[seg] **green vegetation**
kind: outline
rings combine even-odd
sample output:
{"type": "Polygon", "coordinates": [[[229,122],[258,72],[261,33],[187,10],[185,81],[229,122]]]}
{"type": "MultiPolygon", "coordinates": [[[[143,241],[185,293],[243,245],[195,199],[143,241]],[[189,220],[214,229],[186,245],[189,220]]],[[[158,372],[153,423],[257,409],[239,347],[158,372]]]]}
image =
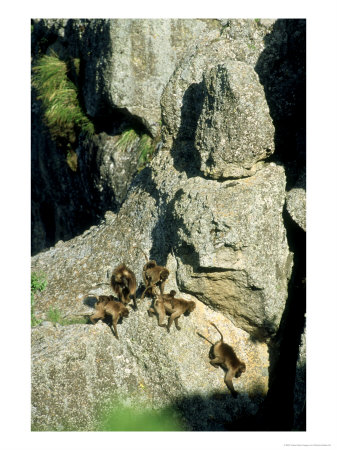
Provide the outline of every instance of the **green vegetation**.
{"type": "Polygon", "coordinates": [[[132,128],[126,128],[128,129],[124,130],[118,139],[116,146],[122,150],[122,151],[126,151],[128,147],[136,145],[137,140],[139,140],[139,137],[136,131],[132,128]]]}
{"type": "Polygon", "coordinates": [[[46,320],[51,322],[55,324],[55,323],[59,323],[61,325],[82,324],[86,324],[87,322],[87,318],[83,317],[76,318],[70,319],[63,318],[60,310],[56,308],[50,308],[47,314],[46,320]]]}
{"type": "MultiPolygon", "coordinates": [[[[47,284],[46,275],[42,272],[38,273],[34,272],[31,275],[31,326],[35,326],[41,323],[43,321],[35,317],[34,307],[35,305],[35,299],[34,294],[38,291],[42,291],[46,288],[47,284]]],[[[55,308],[50,308],[50,310],[48,311],[46,320],[54,323],[58,323],[62,325],[81,324],[87,324],[87,318],[83,317],[68,319],[63,318],[59,309],[55,308]]]]}
{"type": "MultiPolygon", "coordinates": [[[[38,94],[37,98],[41,101],[44,112],[44,121],[49,130],[52,139],[65,150],[67,163],[71,170],[77,171],[77,156],[74,150],[79,134],[83,131],[88,137],[94,134],[94,125],[84,112],[79,101],[78,88],[72,80],[78,79],[80,67],[80,61],[77,57],[66,62],[61,60],[54,52],[52,55],[43,55],[37,62],[33,68],[32,84],[38,94]]],[[[151,159],[158,141],[143,131],[129,127],[120,135],[116,146],[124,150],[133,145],[138,155],[138,171],[142,170],[151,159]]]]}
{"type": "Polygon", "coordinates": [[[60,323],[61,318],[61,314],[60,310],[56,309],[50,308],[47,314],[47,316],[46,320],[51,322],[54,323],[60,323]]]}
{"type": "Polygon", "coordinates": [[[32,292],[36,292],[37,290],[42,291],[46,288],[47,285],[46,276],[43,272],[41,272],[38,274],[35,272],[34,271],[31,275],[31,290],[32,292]]]}
{"type": "Polygon", "coordinates": [[[125,406],[117,400],[112,402],[114,406],[109,409],[100,404],[95,407],[100,411],[96,416],[95,424],[90,426],[85,422],[80,425],[74,423],[73,419],[69,417],[64,417],[59,425],[56,429],[50,426],[41,428],[40,426],[32,424],[31,431],[187,431],[181,416],[174,407],[165,407],[155,410],[145,406],[125,406]],[[101,407],[104,412],[101,412],[101,407]]]}
{"type": "Polygon", "coordinates": [[[146,135],[148,134],[143,134],[140,139],[138,147],[138,152],[139,156],[138,165],[139,170],[140,170],[145,167],[145,166],[151,159],[153,155],[155,148],[154,142],[153,141],[150,136],[146,135]]]}
{"type": "MultiPolygon", "coordinates": [[[[90,135],[94,134],[94,125],[85,114],[81,107],[78,96],[78,88],[71,80],[68,75],[70,70],[66,62],[59,59],[54,52],[52,55],[45,55],[41,57],[33,68],[32,85],[37,91],[39,100],[41,100],[44,111],[44,120],[50,132],[52,139],[56,141],[61,147],[65,147],[68,151],[72,150],[80,132],[90,135]]],[[[79,72],[79,59],[73,59],[70,64],[74,69],[76,73],[79,72]]]]}
{"type": "Polygon", "coordinates": [[[147,408],[138,409],[121,405],[115,406],[109,411],[104,413],[98,425],[98,430],[101,431],[184,431],[183,425],[177,414],[173,408],[162,408],[158,410],[154,410],[147,408]]]}
{"type": "Polygon", "coordinates": [[[37,291],[43,291],[47,285],[46,276],[43,272],[42,272],[38,274],[34,272],[31,275],[31,326],[35,326],[39,324],[42,320],[38,320],[35,316],[34,307],[35,300],[34,293],[37,291]]]}
{"type": "Polygon", "coordinates": [[[129,127],[121,134],[117,142],[116,146],[124,151],[126,151],[129,146],[134,146],[138,154],[138,171],[142,170],[145,166],[151,159],[153,155],[155,148],[155,144],[156,140],[152,139],[148,134],[144,133],[138,131],[133,128],[129,127]]]}

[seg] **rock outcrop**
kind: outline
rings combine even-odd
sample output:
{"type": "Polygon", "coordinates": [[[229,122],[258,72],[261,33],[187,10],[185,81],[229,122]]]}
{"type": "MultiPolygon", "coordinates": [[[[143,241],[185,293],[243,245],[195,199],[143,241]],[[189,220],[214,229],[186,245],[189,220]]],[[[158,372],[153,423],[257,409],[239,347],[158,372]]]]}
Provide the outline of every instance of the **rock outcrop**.
{"type": "Polygon", "coordinates": [[[141,121],[154,136],[159,131],[161,118],[160,101],[162,92],[169,79],[185,52],[203,36],[210,33],[214,38],[219,36],[222,27],[218,20],[168,19],[115,19],[113,20],[91,20],[85,27],[81,40],[81,47],[85,65],[83,91],[87,113],[91,116],[99,116],[113,109],[119,109],[141,121]]]}
{"type": "Polygon", "coordinates": [[[286,203],[286,207],[288,212],[295,223],[304,231],[306,231],[306,176],[304,172],[302,172],[293,188],[287,192],[286,203]]]}
{"type": "Polygon", "coordinates": [[[242,415],[250,416],[256,413],[268,386],[268,353],[266,344],[253,343],[247,333],[234,327],[229,320],[198,302],[197,309],[188,317],[180,319],[182,330],[178,332],[173,326],[170,333],[157,325],[157,320],[148,316],[147,311],[149,301],[145,300],[139,307],[138,311],[131,311],[128,318],[118,325],[119,341],[114,337],[109,326],[101,321],[96,325],[74,325],[62,326],[44,322],[32,330],[32,428],[39,430],[95,430],[98,426],[98,413],[117,402],[135,408],[145,408],[159,409],[168,406],[179,414],[181,422],[186,430],[224,430],[226,426],[242,415]],[[239,394],[237,399],[232,398],[223,385],[224,372],[211,366],[208,357],[210,344],[199,336],[197,332],[215,342],[219,337],[215,329],[208,324],[209,320],[214,321],[225,334],[227,342],[234,347],[239,357],[247,363],[247,372],[233,383],[239,394]]]}
{"type": "Polygon", "coordinates": [[[163,89],[184,53],[205,35],[219,37],[222,26],[218,20],[164,19],[153,20],[99,19],[88,20],[84,19],[33,19],[32,48],[33,65],[42,54],[57,54],[62,60],[70,61],[76,58],[79,62],[79,73],[70,73],[78,86],[80,98],[86,113],[95,124],[97,135],[92,139],[79,139],[76,146],[77,170],[74,174],[66,163],[66,152],[56,146],[49,136],[48,130],[41,122],[42,112],[33,92],[32,135],[32,158],[35,162],[32,171],[32,251],[33,255],[61,240],[66,240],[81,233],[91,225],[97,224],[107,210],[117,211],[125,198],[126,191],[137,171],[138,154],[136,150],[137,139],[125,153],[116,147],[116,141],[122,130],[128,127],[136,127],[155,136],[159,134],[161,118],[160,99],[163,89]],[[45,166],[51,167],[46,172],[45,166]]]}
{"type": "Polygon", "coordinates": [[[215,67],[204,75],[203,82],[205,89],[205,101],[198,122],[196,131],[195,146],[200,154],[201,165],[200,170],[206,176],[213,178],[239,178],[252,174],[256,171],[256,164],[273,153],[274,149],[274,129],[263,89],[253,68],[247,64],[237,61],[228,61],[224,64],[215,67]]]}
{"type": "MultiPolygon", "coordinates": [[[[268,385],[267,346],[253,337],[264,338],[277,330],[286,294],[287,272],[291,267],[282,223],[280,219],[284,195],[284,176],[281,169],[269,164],[248,181],[242,179],[237,186],[229,186],[230,182],[221,182],[199,178],[188,178],[175,169],[169,151],[163,151],[137,178],[118,215],[106,217],[106,221],[80,236],[38,255],[33,258],[33,271],[47,273],[48,285],[46,290],[36,295],[35,308],[36,318],[47,319],[50,308],[58,308],[67,319],[93,314],[94,295],[111,292],[108,287],[104,289],[96,284],[108,283],[112,268],[122,261],[131,266],[140,282],[144,256],[132,246],[137,243],[153,258],[169,267],[170,275],[166,290],[175,289],[186,299],[193,299],[198,303],[197,312],[182,322],[183,328],[180,332],[173,330],[170,335],[146,315],[149,299],[140,305],[140,311],[132,312],[128,320],[119,325],[121,338],[118,342],[106,325],[79,325],[68,331],[58,328],[54,339],[76,331],[76,337],[71,338],[57,359],[61,358],[57,371],[40,370],[40,357],[33,361],[34,381],[37,393],[43,386],[54,386],[48,397],[34,394],[33,422],[35,427],[44,429],[83,428],[85,421],[90,430],[94,428],[95,408],[102,398],[110,398],[119,393],[118,387],[122,378],[127,400],[132,396],[139,383],[148,386],[149,392],[163,404],[180,405],[179,410],[188,415],[186,407],[195,419],[189,422],[189,429],[203,429],[203,415],[192,413],[200,407],[200,400],[195,404],[191,399],[201,396],[208,405],[205,410],[222,418],[221,426],[207,423],[208,429],[224,429],[241,416],[249,417],[256,412],[268,385]],[[218,371],[216,380],[209,378],[208,355],[209,345],[196,335],[197,330],[208,338],[209,318],[217,323],[242,359],[246,359],[250,367],[246,377],[240,377],[243,395],[230,413],[228,408],[231,403],[205,399],[224,388],[222,371],[218,371]],[[84,386],[82,413],[63,404],[69,399],[68,390],[72,390],[72,382],[68,385],[63,378],[75,342],[91,349],[82,362],[75,351],[74,361],[82,384],[98,394],[93,400],[84,386]],[[274,232],[260,236],[264,229],[258,222],[267,216],[266,207],[274,218],[274,232]],[[271,256],[278,246],[280,269],[267,267],[267,255],[271,256]],[[244,224],[250,223],[257,240],[254,244],[246,242],[244,224]],[[255,205],[254,213],[239,201],[245,191],[254,196],[247,203],[255,205]],[[155,359],[155,368],[146,360],[146,349],[151,348],[151,354],[156,355],[157,345],[161,360],[155,359]],[[103,367],[95,366],[87,374],[86,366],[93,357],[103,360],[103,367]],[[97,348],[103,346],[99,357],[90,345],[92,333],[98,334],[97,348]],[[228,219],[222,215],[229,208],[225,205],[233,195],[240,206],[227,211],[228,219]],[[95,373],[109,373],[104,389],[98,390],[103,381],[95,379],[95,373]],[[257,201],[259,189],[269,195],[277,194],[270,203],[261,194],[261,204],[257,201]],[[159,388],[167,377],[171,380],[166,386],[164,399],[159,388]],[[64,417],[79,417],[78,422],[64,425],[64,417]],[[236,230],[236,214],[243,218],[241,230],[236,230]],[[52,419],[46,419],[48,410],[58,411],[52,419]],[[214,312],[197,298],[223,312],[214,312]],[[124,355],[116,366],[114,360],[119,354],[124,355]],[[268,304],[270,291],[274,293],[273,302],[268,304]],[[267,253],[263,255],[257,245],[265,249],[267,253]],[[234,326],[223,314],[227,315],[238,327],[234,326]],[[216,201],[207,201],[207,193],[216,201]],[[88,382],[90,377],[96,380],[94,384],[88,382]],[[172,384],[172,377],[179,380],[172,384]],[[241,348],[246,341],[247,349],[241,348]],[[244,295],[248,302],[241,301],[244,295]],[[281,293],[277,298],[277,287],[281,293]],[[109,396],[106,390],[110,384],[109,396]]],[[[39,327],[32,332],[42,340],[49,339],[49,328],[39,327]]],[[[47,360],[43,359],[45,367],[56,364],[53,350],[47,360]]]]}
{"type": "MultiPolygon", "coordinates": [[[[134,170],[133,152],[119,165],[125,154],[117,158],[113,134],[102,132],[78,151],[81,183],[90,186],[84,196],[100,206],[101,220],[77,237],[58,244],[32,258],[32,271],[45,273],[48,283],[45,291],[35,293],[34,315],[44,323],[32,329],[32,427],[43,430],[97,430],[97,410],[106,407],[119,396],[134,407],[170,406],[176,411],[187,430],[220,430],[243,429],[257,413],[275,382],[278,352],[286,355],[291,342],[283,338],[284,323],[293,324],[289,317],[295,296],[288,293],[289,279],[297,286],[302,276],[293,275],[303,261],[296,256],[296,250],[285,226],[285,205],[302,234],[303,212],[299,218],[286,187],[295,187],[289,177],[289,161],[283,164],[275,121],[270,115],[269,98],[264,94],[262,54],[277,22],[244,20],[208,23],[201,21],[141,21],[145,28],[141,32],[139,21],[93,21],[71,21],[66,24],[65,35],[81,37],[72,41],[72,52],[80,51],[84,42],[87,54],[83,93],[86,107],[90,114],[109,119],[113,106],[154,132],[161,110],[163,123],[162,145],[148,166],[127,182],[120,183],[116,175],[126,167],[134,170]],[[164,290],[175,289],[180,297],[197,302],[196,311],[181,320],[182,330],[171,329],[170,335],[146,314],[151,300],[146,298],[119,326],[120,340],[116,340],[106,323],[54,326],[49,322],[51,309],[57,309],[64,320],[92,315],[97,295],[111,293],[109,282],[113,268],[124,261],[136,274],[139,295],[142,290],[142,268],[145,262],[144,256],[137,246],[141,247],[150,258],[169,268],[171,274],[164,290]],[[246,363],[248,371],[234,382],[240,394],[237,400],[230,397],[223,382],[224,373],[209,365],[208,353],[211,343],[218,339],[218,333],[208,324],[214,321],[223,332],[225,339],[246,363]],[[150,57],[156,48],[160,62],[166,47],[154,42],[159,29],[184,30],[177,51],[169,57],[168,68],[158,79],[159,66],[150,57]],[[148,35],[146,45],[150,75],[145,72],[133,90],[129,84],[145,62],[139,55],[139,46],[130,30],[141,40],[148,35]],[[119,55],[120,67],[115,66],[122,37],[135,52],[119,55]],[[105,206],[113,196],[120,204],[103,216],[105,206]],[[148,83],[155,83],[154,97],[145,105],[148,83]],[[151,112],[147,106],[157,104],[151,112]]],[[[303,388],[296,389],[296,404],[303,408],[303,388]]],[[[292,348],[292,359],[296,364],[298,348],[292,348]]],[[[282,393],[270,399],[271,409],[274,398],[282,402],[282,393]]],[[[303,317],[303,310],[297,305],[296,315],[303,317]]],[[[287,415],[292,397],[282,411],[287,415]]],[[[296,347],[299,329],[293,341],[296,347]]],[[[174,38],[170,48],[175,49],[174,38]]]]}

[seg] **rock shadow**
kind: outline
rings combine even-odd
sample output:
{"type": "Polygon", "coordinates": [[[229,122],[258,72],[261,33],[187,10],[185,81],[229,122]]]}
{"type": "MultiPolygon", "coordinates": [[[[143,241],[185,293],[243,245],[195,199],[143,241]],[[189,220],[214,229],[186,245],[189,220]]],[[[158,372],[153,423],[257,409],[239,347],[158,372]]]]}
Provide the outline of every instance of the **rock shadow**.
{"type": "Polygon", "coordinates": [[[152,231],[152,239],[153,245],[151,251],[151,255],[161,264],[165,264],[169,254],[174,250],[175,255],[179,257],[183,262],[185,264],[192,266],[194,271],[197,271],[199,267],[199,257],[191,245],[184,243],[177,246],[179,230],[183,230],[187,235],[189,232],[182,218],[177,218],[174,213],[174,206],[176,202],[180,200],[184,192],[183,189],[178,189],[173,198],[168,202],[164,199],[160,212],[159,220],[157,222],[152,231]]]}
{"type": "Polygon", "coordinates": [[[92,308],[96,308],[95,307],[97,300],[97,298],[95,296],[91,295],[87,296],[89,297],[84,298],[83,303],[86,306],[88,306],[92,308]]]}
{"type": "MultiPolygon", "coordinates": [[[[186,396],[179,398],[174,402],[171,405],[180,415],[186,427],[186,431],[244,431],[250,430],[254,415],[252,413],[251,403],[246,394],[239,393],[237,398],[233,398],[229,392],[227,392],[225,386],[224,390],[216,390],[209,396],[197,395],[186,396]]],[[[262,401],[262,392],[255,396],[258,401],[262,401]]]]}
{"type": "MultiPolygon", "coordinates": [[[[302,19],[282,19],[276,21],[272,32],[265,37],[265,49],[261,54],[255,68],[264,87],[266,98],[275,128],[275,153],[270,159],[286,168],[287,190],[291,189],[305,169],[306,159],[306,142],[305,138],[306,116],[306,49],[305,45],[306,35],[306,21],[302,19]]],[[[305,327],[306,293],[305,279],[306,275],[306,234],[291,218],[284,207],[283,217],[289,247],[294,256],[292,275],[288,285],[288,297],[278,331],[268,344],[270,357],[269,378],[269,390],[264,403],[256,419],[256,428],[272,431],[291,431],[294,426],[294,388],[301,337],[305,327]]],[[[305,420],[299,426],[305,431],[305,420]]]]}
{"type": "Polygon", "coordinates": [[[204,81],[198,83],[194,83],[189,86],[184,93],[181,111],[181,121],[178,133],[172,145],[171,154],[173,158],[175,169],[181,172],[185,172],[189,178],[190,177],[201,176],[202,174],[200,170],[201,164],[200,154],[195,147],[194,141],[198,122],[202,110],[205,94],[205,90],[204,81]]]}
{"type": "MultiPolygon", "coordinates": [[[[291,278],[288,287],[288,297],[277,334],[273,337],[268,346],[270,358],[269,377],[269,390],[265,402],[261,411],[260,418],[270,431],[288,431],[293,428],[295,412],[294,407],[294,395],[295,381],[301,338],[305,328],[306,296],[306,234],[290,217],[285,209],[284,218],[290,250],[294,253],[294,264],[291,278]]],[[[305,385],[300,388],[305,391],[305,385]]]]}
{"type": "Polygon", "coordinates": [[[289,190],[296,182],[299,174],[306,164],[306,19],[280,19],[275,22],[272,32],[265,37],[265,48],[258,59],[255,69],[264,88],[266,98],[275,128],[275,152],[269,159],[281,164],[285,167],[287,178],[287,189],[289,190]]]}

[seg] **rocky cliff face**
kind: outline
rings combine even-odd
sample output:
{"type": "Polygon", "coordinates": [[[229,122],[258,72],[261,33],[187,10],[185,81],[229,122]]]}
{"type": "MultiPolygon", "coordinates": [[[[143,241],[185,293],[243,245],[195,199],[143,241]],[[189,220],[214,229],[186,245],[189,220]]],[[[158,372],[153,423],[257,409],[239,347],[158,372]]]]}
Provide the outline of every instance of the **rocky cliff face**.
{"type": "MultiPolygon", "coordinates": [[[[152,21],[94,21],[39,22],[36,33],[44,27],[61,43],[71,42],[69,53],[86,49],[83,91],[87,112],[106,124],[114,109],[140,123],[152,134],[157,132],[160,113],[162,118],[162,143],[151,163],[130,181],[135,171],[132,155],[118,155],[114,146],[114,136],[104,131],[79,146],[79,170],[75,182],[85,187],[86,205],[98,206],[102,219],[80,235],[32,257],[32,271],[46,273],[48,284],[45,290],[35,295],[35,316],[45,322],[32,329],[32,419],[34,429],[96,429],[97,411],[117,396],[136,406],[147,404],[151,408],[168,405],[178,412],[186,430],[257,429],[292,429],[293,396],[296,368],[303,367],[303,351],[297,363],[298,352],[304,321],[304,266],[303,239],[305,197],[297,198],[297,176],[303,168],[303,123],[283,138],[285,118],[302,114],[303,66],[293,60],[296,44],[303,41],[305,26],[302,21],[152,21]],[[87,317],[94,312],[95,295],[112,293],[108,284],[113,267],[124,261],[135,272],[140,294],[144,256],[134,245],[139,246],[153,259],[169,268],[170,274],[165,290],[175,289],[180,297],[196,301],[196,311],[182,320],[182,330],[173,329],[169,334],[146,314],[151,300],[146,299],[119,326],[121,339],[117,341],[106,324],[54,326],[47,321],[50,309],[58,309],[63,318],[87,317]],[[241,395],[236,399],[230,397],[223,382],[223,373],[209,365],[208,352],[211,345],[197,333],[214,342],[219,337],[208,321],[214,321],[223,332],[225,339],[246,363],[248,371],[234,382],[241,395]],[[292,74],[272,89],[267,73],[270,68],[292,74]],[[294,100],[276,111],[277,100],[290,95],[289,91],[297,92],[294,100]],[[166,70],[161,73],[159,65],[165,51],[169,54],[166,70]],[[291,146],[300,156],[298,161],[286,146],[296,135],[298,140],[291,146]],[[286,387],[279,388],[283,370],[290,370],[286,387]],[[104,204],[108,210],[112,196],[119,206],[103,216],[104,204]],[[127,182],[120,182],[118,176],[123,167],[129,174],[127,182]],[[284,355],[290,353],[291,362],[280,369],[284,355]],[[143,63],[146,67],[140,78],[137,74],[143,63]],[[148,83],[156,87],[149,97],[148,83]],[[289,420],[280,419],[278,411],[282,411],[289,420]],[[104,171],[113,162],[114,170],[104,171]],[[271,56],[281,61],[277,66],[271,56]]],[[[296,411],[303,407],[303,388],[296,389],[296,411]]]]}
{"type": "Polygon", "coordinates": [[[123,130],[132,127],[148,133],[159,140],[161,116],[160,99],[162,91],[185,51],[201,39],[203,35],[219,36],[222,26],[217,20],[64,20],[33,20],[32,45],[33,64],[43,54],[56,54],[64,61],[71,62],[76,58],[79,62],[79,72],[70,71],[78,86],[80,98],[86,113],[95,124],[96,136],[92,139],[77,139],[76,150],[78,166],[75,174],[65,163],[66,155],[50,138],[48,131],[41,121],[42,113],[33,93],[32,134],[32,248],[33,254],[53,245],[61,239],[68,239],[83,232],[88,226],[99,223],[107,209],[117,211],[125,198],[127,188],[137,171],[138,156],[135,142],[129,145],[126,154],[118,148],[116,140],[123,130]],[[47,176],[43,176],[45,165],[50,167],[47,176]]]}

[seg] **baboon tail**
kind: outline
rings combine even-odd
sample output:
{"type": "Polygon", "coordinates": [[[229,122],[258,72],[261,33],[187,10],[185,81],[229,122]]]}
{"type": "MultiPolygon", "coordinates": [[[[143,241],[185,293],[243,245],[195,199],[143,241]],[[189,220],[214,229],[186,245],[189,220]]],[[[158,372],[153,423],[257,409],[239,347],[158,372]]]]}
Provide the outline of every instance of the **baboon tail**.
{"type": "Polygon", "coordinates": [[[214,326],[220,335],[221,337],[222,342],[223,340],[223,336],[221,332],[216,325],[212,322],[209,323],[214,326]]]}
{"type": "Polygon", "coordinates": [[[198,332],[196,332],[196,334],[208,342],[212,345],[214,345],[210,340],[198,332]]]}

